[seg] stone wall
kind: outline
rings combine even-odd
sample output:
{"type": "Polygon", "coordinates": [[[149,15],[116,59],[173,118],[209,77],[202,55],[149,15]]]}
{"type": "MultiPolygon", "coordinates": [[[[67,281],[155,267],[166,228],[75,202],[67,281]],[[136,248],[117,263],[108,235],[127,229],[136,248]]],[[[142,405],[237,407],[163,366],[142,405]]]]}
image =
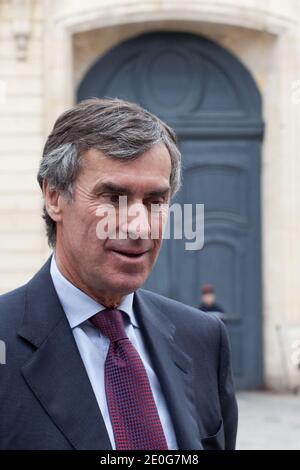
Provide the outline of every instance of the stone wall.
{"type": "Polygon", "coordinates": [[[4,292],[18,286],[26,281],[40,265],[45,256],[45,242],[43,238],[43,226],[41,222],[40,211],[41,205],[39,191],[35,176],[43,142],[43,26],[43,2],[36,1],[31,3],[30,20],[30,35],[28,41],[18,42],[17,33],[23,27],[22,22],[24,18],[19,18],[20,24],[16,24],[18,20],[17,2],[0,0],[0,79],[2,83],[2,98],[0,106],[0,292],[4,292]],[[3,90],[5,86],[6,96],[3,90]]]}

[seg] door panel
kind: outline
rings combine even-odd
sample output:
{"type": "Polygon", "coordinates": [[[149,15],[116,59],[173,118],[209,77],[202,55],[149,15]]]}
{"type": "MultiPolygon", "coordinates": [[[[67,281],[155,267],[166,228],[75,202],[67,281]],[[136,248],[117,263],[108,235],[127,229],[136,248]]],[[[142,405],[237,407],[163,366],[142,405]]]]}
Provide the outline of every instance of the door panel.
{"type": "Polygon", "coordinates": [[[260,190],[260,164],[259,145],[251,141],[230,140],[206,141],[181,141],[181,149],[184,156],[184,172],[183,177],[184,185],[176,200],[181,203],[204,204],[205,223],[204,228],[204,246],[202,250],[189,252],[184,249],[185,240],[173,240],[173,268],[178,274],[174,283],[177,295],[182,301],[196,306],[199,302],[200,285],[211,282],[216,288],[217,300],[226,312],[226,323],[231,340],[236,380],[239,387],[259,386],[257,366],[260,362],[261,352],[259,347],[251,350],[250,344],[258,346],[259,342],[261,319],[260,306],[261,302],[260,255],[259,241],[260,237],[260,219],[259,212],[260,190]]]}

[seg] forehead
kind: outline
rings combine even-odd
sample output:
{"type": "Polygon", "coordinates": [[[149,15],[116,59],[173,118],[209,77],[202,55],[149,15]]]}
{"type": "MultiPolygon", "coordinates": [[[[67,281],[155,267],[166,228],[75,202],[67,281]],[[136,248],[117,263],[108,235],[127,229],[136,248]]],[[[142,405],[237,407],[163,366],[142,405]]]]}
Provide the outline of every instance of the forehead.
{"type": "Polygon", "coordinates": [[[108,179],[120,184],[128,184],[137,186],[147,184],[152,185],[164,183],[169,183],[171,171],[171,159],[168,150],[164,144],[161,143],[154,146],[142,155],[133,160],[122,158],[111,158],[106,156],[100,151],[94,148],[90,149],[83,155],[84,161],[84,165],[79,178],[90,185],[98,184],[108,179]]]}

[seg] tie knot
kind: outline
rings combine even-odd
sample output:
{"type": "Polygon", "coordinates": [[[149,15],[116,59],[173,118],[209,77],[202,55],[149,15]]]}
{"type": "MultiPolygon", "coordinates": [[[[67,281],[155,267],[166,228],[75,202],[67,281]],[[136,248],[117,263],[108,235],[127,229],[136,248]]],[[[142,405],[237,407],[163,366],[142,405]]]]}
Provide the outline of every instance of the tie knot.
{"type": "Polygon", "coordinates": [[[123,313],[121,310],[113,309],[105,309],[92,316],[90,319],[94,326],[96,326],[104,336],[105,336],[112,342],[127,338],[124,325],[123,318],[123,313]]]}

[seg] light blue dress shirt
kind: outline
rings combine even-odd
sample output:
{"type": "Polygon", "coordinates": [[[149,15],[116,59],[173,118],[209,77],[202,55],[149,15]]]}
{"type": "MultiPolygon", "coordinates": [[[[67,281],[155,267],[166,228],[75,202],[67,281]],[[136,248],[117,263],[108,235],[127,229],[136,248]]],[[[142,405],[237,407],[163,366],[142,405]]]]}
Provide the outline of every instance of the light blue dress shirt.
{"type": "MultiPolygon", "coordinates": [[[[109,346],[109,340],[96,329],[88,319],[106,307],[97,302],[75,286],[63,276],[59,270],[55,260],[55,254],[52,255],[50,272],[57,293],[71,328],[80,354],[90,381],[106,426],[107,431],[111,442],[112,448],[115,449],[115,444],[114,435],[107,404],[105,392],[104,377],[104,365],[109,346]]],[[[145,347],[140,328],[137,322],[133,309],[133,300],[134,292],[124,297],[118,308],[122,310],[128,314],[128,319],[125,325],[125,330],[128,337],[139,353],[145,367],[158,411],[169,449],[176,450],[178,447],[173,426],[166,402],[157,377],[151,365],[151,361],[145,347]]]]}

